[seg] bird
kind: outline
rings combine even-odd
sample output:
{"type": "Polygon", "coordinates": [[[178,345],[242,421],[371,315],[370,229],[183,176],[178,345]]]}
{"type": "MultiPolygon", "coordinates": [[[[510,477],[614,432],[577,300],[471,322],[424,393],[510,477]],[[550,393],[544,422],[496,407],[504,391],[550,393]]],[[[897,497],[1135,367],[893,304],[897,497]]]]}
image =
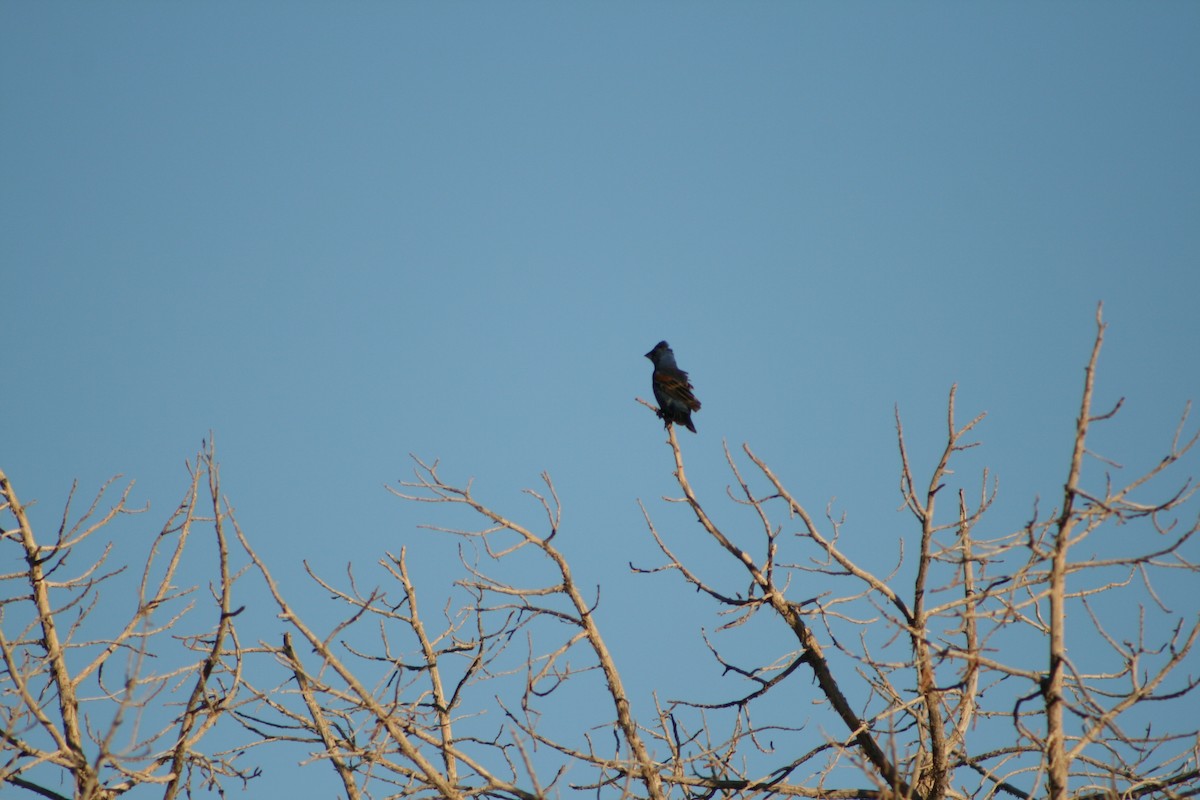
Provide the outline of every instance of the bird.
{"type": "Polygon", "coordinates": [[[688,373],[678,368],[674,354],[666,340],[660,342],[644,356],[653,362],[652,386],[654,395],[659,405],[658,415],[666,427],[673,423],[682,424],[693,433],[697,433],[691,419],[691,412],[701,409],[701,402],[694,397],[692,385],[688,378],[688,373]]]}

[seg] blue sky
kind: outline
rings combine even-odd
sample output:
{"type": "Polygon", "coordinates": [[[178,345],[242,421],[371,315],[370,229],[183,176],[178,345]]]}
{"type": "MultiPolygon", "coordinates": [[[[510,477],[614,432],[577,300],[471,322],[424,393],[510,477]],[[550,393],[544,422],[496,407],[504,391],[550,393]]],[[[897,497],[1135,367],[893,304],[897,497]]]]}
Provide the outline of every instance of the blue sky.
{"type": "Polygon", "coordinates": [[[520,491],[548,469],[566,505],[562,548],[579,560],[582,581],[603,586],[616,650],[629,656],[676,617],[684,632],[715,623],[669,580],[629,577],[626,562],[654,557],[635,500],[646,500],[680,536],[698,534],[684,515],[657,502],[673,485],[660,425],[634,397],[650,397],[648,349],[668,338],[704,405],[683,445],[694,480],[717,504],[729,479],[720,444],[749,442],[817,513],[834,497],[865,551],[913,533],[899,506],[892,410],[898,405],[925,471],[940,446],[947,389],[958,382],[961,418],[988,411],[971,464],[1000,474],[999,528],[1023,523],[1035,496],[1060,492],[1097,301],[1110,324],[1097,395],[1102,406],[1126,396],[1126,410],[1096,438],[1104,454],[1134,468],[1160,458],[1187,399],[1200,398],[1200,80],[1200,6],[1183,3],[938,4],[686,3],[41,4],[0,3],[0,252],[7,342],[0,461],[48,532],[74,478],[87,494],[116,472],[138,480],[134,495],[162,519],[184,489],[183,462],[215,431],[226,489],[244,527],[287,587],[303,588],[300,560],[368,566],[406,543],[434,593],[457,575],[443,545],[415,525],[438,520],[432,508],[405,506],[382,488],[409,473],[407,453],[442,460],[447,477],[474,477],[481,497],[520,515],[520,491]]]}

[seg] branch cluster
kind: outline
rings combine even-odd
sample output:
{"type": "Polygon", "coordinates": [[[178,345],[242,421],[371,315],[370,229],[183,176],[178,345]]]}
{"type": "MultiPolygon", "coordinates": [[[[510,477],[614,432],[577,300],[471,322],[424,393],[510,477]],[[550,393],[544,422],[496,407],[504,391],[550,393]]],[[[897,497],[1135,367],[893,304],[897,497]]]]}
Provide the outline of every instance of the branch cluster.
{"type": "Polygon", "coordinates": [[[113,541],[98,545],[101,535],[120,519],[140,511],[129,507],[130,483],[113,502],[114,481],[109,481],[81,515],[72,516],[73,487],[57,531],[50,541],[39,538],[8,476],[0,471],[0,511],[8,520],[0,540],[22,567],[1,575],[0,620],[0,784],[14,784],[43,797],[97,800],[116,797],[139,785],[159,786],[165,799],[202,786],[218,788],[224,778],[247,781],[255,773],[239,766],[237,751],[206,751],[203,743],[239,700],[241,662],[233,622],[237,612],[231,599],[236,577],[230,571],[218,475],[211,445],[190,464],[190,484],[183,499],[152,541],[139,574],[128,575],[124,566],[112,567],[113,541]],[[206,542],[215,556],[215,577],[206,597],[176,584],[185,556],[206,542]],[[70,795],[61,793],[63,783],[72,787],[70,795]]]}

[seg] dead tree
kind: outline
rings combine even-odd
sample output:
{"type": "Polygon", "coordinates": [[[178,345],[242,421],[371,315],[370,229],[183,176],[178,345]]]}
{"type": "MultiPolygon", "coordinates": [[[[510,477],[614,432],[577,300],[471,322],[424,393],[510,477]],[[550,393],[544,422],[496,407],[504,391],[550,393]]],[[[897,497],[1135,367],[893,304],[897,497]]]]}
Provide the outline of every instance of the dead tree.
{"type": "Polygon", "coordinates": [[[202,787],[218,788],[226,777],[244,783],[253,773],[238,766],[234,750],[207,751],[204,744],[238,699],[240,661],[233,624],[235,575],[230,571],[218,472],[210,445],[189,465],[190,484],[182,501],[149,544],[140,574],[127,574],[125,566],[110,564],[123,549],[111,536],[121,517],[145,511],[128,507],[131,483],[113,499],[115,479],[106,483],[86,510],[74,517],[69,497],[57,531],[49,539],[38,535],[8,476],[0,471],[0,510],[7,520],[0,540],[11,553],[7,563],[24,565],[0,577],[0,784],[51,799],[107,800],[141,785],[169,799],[202,787]],[[182,561],[204,546],[210,547],[216,574],[204,593],[176,585],[182,561]]]}

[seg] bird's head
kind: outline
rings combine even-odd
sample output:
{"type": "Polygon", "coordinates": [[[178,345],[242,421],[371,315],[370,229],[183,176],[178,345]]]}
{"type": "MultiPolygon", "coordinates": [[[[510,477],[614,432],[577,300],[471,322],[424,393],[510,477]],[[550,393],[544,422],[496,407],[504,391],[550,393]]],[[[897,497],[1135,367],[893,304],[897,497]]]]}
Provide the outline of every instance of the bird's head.
{"type": "Polygon", "coordinates": [[[665,353],[669,353],[670,349],[668,343],[664,340],[658,343],[652,350],[644,356],[656,364],[657,364],[660,357],[665,353]]]}

